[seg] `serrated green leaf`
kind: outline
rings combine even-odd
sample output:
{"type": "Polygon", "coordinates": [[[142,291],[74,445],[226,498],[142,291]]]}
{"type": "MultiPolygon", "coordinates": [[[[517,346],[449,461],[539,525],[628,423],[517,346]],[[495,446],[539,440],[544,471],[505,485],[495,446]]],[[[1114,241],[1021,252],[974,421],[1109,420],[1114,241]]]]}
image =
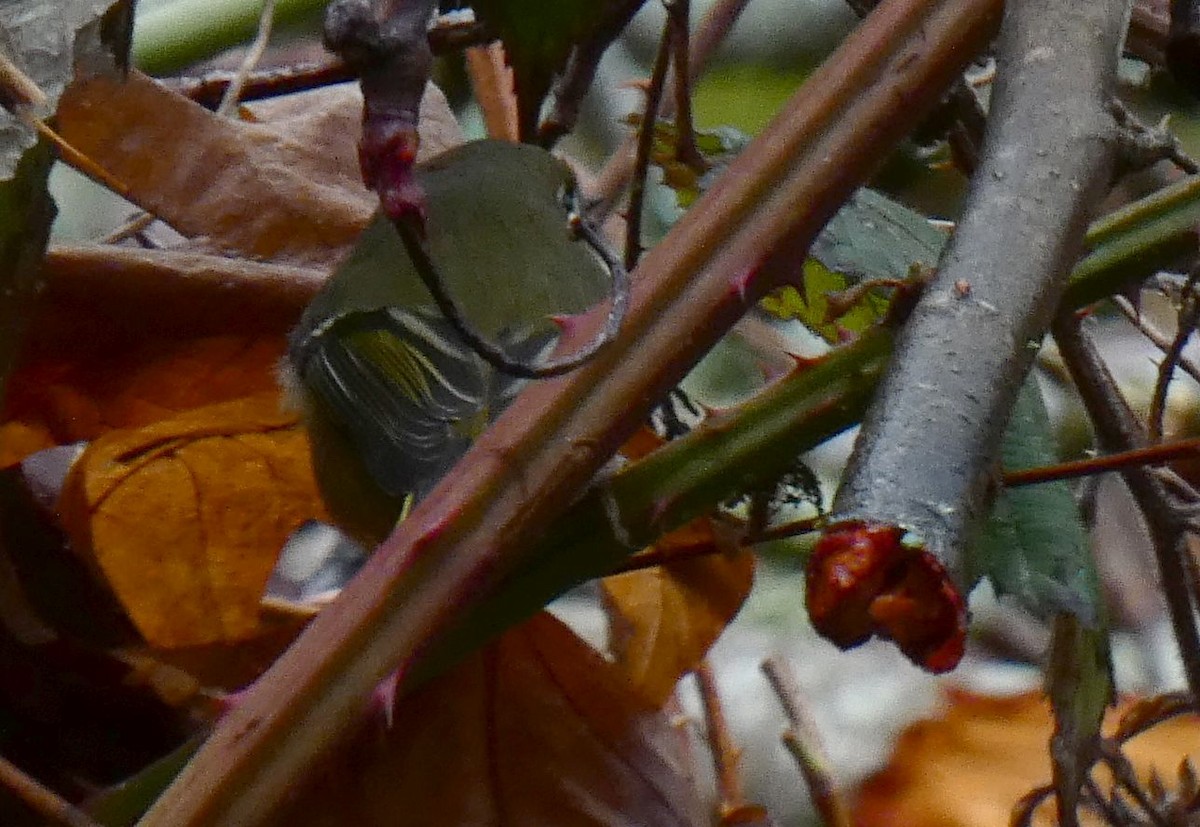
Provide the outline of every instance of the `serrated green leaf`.
{"type": "MultiPolygon", "coordinates": [[[[970,556],[970,568],[977,577],[987,577],[1000,595],[1010,595],[1034,615],[1048,620],[1061,613],[1073,614],[1089,629],[1100,628],[1103,613],[1099,581],[1088,538],[1069,486],[1062,481],[1002,490],[993,506],[992,514],[970,556]]],[[[1058,460],[1050,423],[1036,379],[1030,378],[1022,388],[1012,414],[1001,451],[1004,468],[1016,470],[1052,464],[1058,460]]]]}
{"type": "Polygon", "coordinates": [[[853,286],[854,281],[843,273],[831,270],[813,257],[803,264],[801,287],[788,285],[775,291],[761,301],[760,306],[768,313],[781,320],[798,320],[831,343],[842,341],[846,333],[859,334],[880,320],[886,312],[889,303],[887,297],[879,290],[867,290],[843,313],[830,313],[830,298],[853,286]]]}

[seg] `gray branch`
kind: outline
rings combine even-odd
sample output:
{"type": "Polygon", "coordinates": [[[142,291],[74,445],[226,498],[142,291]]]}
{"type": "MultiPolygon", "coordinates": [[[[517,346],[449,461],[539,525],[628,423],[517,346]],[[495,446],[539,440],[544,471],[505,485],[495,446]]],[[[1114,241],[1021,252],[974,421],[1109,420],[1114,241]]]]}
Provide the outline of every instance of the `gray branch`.
{"type": "Polygon", "coordinates": [[[894,359],[867,418],[834,506],[835,519],[879,522],[908,529],[959,579],[964,549],[988,511],[998,447],[1013,404],[1063,292],[1068,273],[1080,253],[1087,221],[1109,182],[1115,143],[1114,123],[1108,107],[1127,10],[1126,0],[1009,0],[998,44],[998,73],[984,153],[961,221],[936,274],[899,337],[894,359]]]}

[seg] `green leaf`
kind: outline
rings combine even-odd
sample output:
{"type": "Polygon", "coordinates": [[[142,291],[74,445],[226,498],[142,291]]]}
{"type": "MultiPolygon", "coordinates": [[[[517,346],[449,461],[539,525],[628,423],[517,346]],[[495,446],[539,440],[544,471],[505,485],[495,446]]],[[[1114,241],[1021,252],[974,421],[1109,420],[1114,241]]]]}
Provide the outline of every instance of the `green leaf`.
{"type": "MultiPolygon", "coordinates": [[[[991,516],[968,561],[974,575],[989,578],[999,595],[1010,595],[1034,615],[1047,620],[1063,612],[1077,617],[1088,630],[1102,627],[1103,615],[1099,581],[1086,532],[1069,486],[1062,481],[1002,490],[994,503],[991,516]]],[[[1031,377],[1023,387],[1014,408],[1002,448],[1003,467],[1014,470],[1052,464],[1058,460],[1050,424],[1036,380],[1031,377]]]]}
{"type": "Polygon", "coordinates": [[[814,241],[809,254],[826,267],[847,277],[850,284],[882,279],[901,280],[909,278],[914,265],[924,268],[935,267],[948,235],[930,224],[925,216],[871,189],[860,189],[834,216],[814,241]]]}
{"type": "MultiPolygon", "coordinates": [[[[650,151],[650,162],[661,170],[663,178],[662,185],[672,190],[675,194],[677,206],[685,210],[717,179],[750,141],[749,136],[734,129],[695,130],[695,143],[707,165],[707,170],[700,172],[677,159],[678,132],[675,122],[659,120],[655,123],[654,135],[650,151]]],[[[628,121],[635,127],[640,125],[642,118],[634,114],[628,121]]]]}
{"type": "Polygon", "coordinates": [[[1079,802],[1079,793],[1097,756],[1104,713],[1113,698],[1113,686],[1107,629],[1088,628],[1071,614],[1060,614],[1055,621],[1051,650],[1047,659],[1047,688],[1056,724],[1050,748],[1055,786],[1060,793],[1062,810],[1075,811],[1079,802]]]}
{"type": "Polygon", "coordinates": [[[771,315],[782,320],[797,320],[828,341],[834,343],[844,340],[844,333],[859,334],[880,320],[887,311],[889,300],[881,290],[867,289],[859,296],[855,296],[849,307],[832,312],[830,298],[853,286],[855,280],[842,273],[830,269],[817,259],[809,258],[803,265],[801,287],[788,285],[775,291],[761,301],[760,306],[771,315]]]}

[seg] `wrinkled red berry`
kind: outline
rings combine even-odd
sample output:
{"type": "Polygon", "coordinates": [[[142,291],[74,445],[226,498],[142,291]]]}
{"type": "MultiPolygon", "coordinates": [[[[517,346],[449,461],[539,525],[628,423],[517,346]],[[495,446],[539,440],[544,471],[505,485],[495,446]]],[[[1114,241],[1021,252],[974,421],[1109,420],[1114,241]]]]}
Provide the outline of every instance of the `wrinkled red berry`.
{"type": "Polygon", "coordinates": [[[851,648],[876,635],[893,640],[906,656],[930,672],[943,672],[953,668],[963,656],[966,636],[966,605],[944,566],[928,550],[901,542],[905,531],[898,526],[851,521],[831,526],[818,541],[808,565],[806,599],[811,620],[818,631],[841,648],[851,648]]]}

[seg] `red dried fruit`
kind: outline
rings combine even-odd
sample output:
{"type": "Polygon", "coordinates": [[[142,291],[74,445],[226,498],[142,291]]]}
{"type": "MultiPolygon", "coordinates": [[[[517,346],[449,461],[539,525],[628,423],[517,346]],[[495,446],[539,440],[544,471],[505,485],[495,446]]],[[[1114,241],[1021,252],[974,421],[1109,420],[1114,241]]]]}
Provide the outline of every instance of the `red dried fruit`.
{"type": "Polygon", "coordinates": [[[415,125],[402,118],[392,119],[364,120],[364,133],[359,145],[359,159],[364,183],[378,194],[384,211],[392,221],[415,217],[417,226],[423,226],[425,215],[424,192],[415,179],[413,171],[418,152],[419,138],[415,125]]]}
{"type": "Polygon", "coordinates": [[[963,655],[966,635],[966,604],[944,566],[923,547],[901,542],[905,530],[893,525],[848,521],[829,527],[817,543],[807,569],[806,604],[815,629],[841,648],[852,648],[874,635],[893,640],[906,656],[930,672],[944,672],[955,667],[963,655]]]}

